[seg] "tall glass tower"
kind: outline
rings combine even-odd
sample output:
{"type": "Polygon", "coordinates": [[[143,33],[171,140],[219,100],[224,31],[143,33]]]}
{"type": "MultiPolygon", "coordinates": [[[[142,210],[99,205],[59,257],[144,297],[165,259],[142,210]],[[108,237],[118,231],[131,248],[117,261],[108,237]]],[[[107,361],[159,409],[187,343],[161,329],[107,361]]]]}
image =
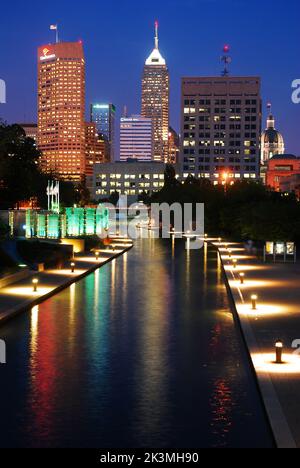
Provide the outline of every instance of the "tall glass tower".
{"type": "Polygon", "coordinates": [[[116,107],[112,104],[106,104],[92,103],[91,106],[91,122],[96,124],[97,131],[99,135],[103,137],[109,143],[110,155],[110,161],[113,162],[115,155],[115,123],[116,107]]]}
{"type": "Polygon", "coordinates": [[[169,72],[166,63],[159,50],[158,27],[158,21],[155,24],[155,47],[145,63],[142,82],[142,117],[151,118],[153,123],[154,143],[154,160],[164,162],[168,161],[168,145],[169,123],[169,101],[170,83],[169,72]]]}

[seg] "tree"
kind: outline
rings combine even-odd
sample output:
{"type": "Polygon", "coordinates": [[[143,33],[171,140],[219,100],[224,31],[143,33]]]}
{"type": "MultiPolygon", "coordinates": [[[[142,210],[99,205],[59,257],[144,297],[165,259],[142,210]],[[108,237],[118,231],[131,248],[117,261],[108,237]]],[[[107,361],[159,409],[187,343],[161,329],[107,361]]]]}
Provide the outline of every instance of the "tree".
{"type": "Polygon", "coordinates": [[[27,200],[33,197],[39,196],[46,188],[47,181],[45,176],[40,172],[39,161],[41,154],[37,149],[34,140],[27,138],[24,129],[17,125],[7,125],[1,121],[0,126],[0,202],[3,208],[13,207],[15,203],[21,200],[27,200]]]}

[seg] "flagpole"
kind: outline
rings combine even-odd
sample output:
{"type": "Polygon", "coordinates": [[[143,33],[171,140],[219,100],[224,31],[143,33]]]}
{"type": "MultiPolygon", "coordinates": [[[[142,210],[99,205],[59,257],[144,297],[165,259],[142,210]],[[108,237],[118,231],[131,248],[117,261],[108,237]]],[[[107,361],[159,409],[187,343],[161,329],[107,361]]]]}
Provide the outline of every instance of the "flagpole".
{"type": "Polygon", "coordinates": [[[58,45],[59,41],[59,36],[58,29],[58,25],[56,25],[56,42],[58,45]]]}
{"type": "Polygon", "coordinates": [[[48,211],[50,211],[50,182],[48,179],[48,187],[47,191],[48,199],[48,211]]]}

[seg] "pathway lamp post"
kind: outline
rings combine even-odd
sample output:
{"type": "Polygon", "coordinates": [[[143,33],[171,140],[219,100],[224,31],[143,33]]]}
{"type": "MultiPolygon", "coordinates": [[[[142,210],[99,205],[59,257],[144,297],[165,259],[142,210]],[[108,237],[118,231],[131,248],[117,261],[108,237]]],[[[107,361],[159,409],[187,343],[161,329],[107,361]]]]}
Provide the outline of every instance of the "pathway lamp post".
{"type": "Polygon", "coordinates": [[[37,278],[35,278],[32,280],[33,288],[33,292],[36,293],[38,289],[38,282],[39,282],[37,278]]]}
{"type": "Polygon", "coordinates": [[[283,350],[283,342],[281,340],[277,340],[276,344],[275,342],[276,358],[276,364],[283,364],[283,358],[282,360],[283,350]]]}
{"type": "Polygon", "coordinates": [[[252,306],[252,310],[257,310],[257,304],[258,296],[256,295],[252,295],[251,298],[252,306]]]}

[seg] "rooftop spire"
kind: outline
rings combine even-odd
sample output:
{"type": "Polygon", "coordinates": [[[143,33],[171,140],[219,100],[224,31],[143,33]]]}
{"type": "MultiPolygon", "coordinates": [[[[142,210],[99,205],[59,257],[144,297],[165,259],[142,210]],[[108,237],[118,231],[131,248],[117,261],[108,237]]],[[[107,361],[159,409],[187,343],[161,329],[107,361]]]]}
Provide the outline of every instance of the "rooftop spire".
{"type": "Polygon", "coordinates": [[[155,22],[155,49],[157,49],[158,51],[159,45],[159,41],[158,32],[159,24],[157,20],[155,22]]]}
{"type": "Polygon", "coordinates": [[[272,104],[270,103],[269,102],[267,106],[268,110],[267,126],[268,130],[270,128],[275,128],[275,121],[274,117],[272,113],[272,104]]]}
{"type": "Polygon", "coordinates": [[[159,51],[159,38],[158,31],[159,25],[158,21],[155,21],[155,46],[150,56],[149,57],[146,61],[146,65],[166,65],[166,61],[165,60],[162,56],[159,51]]]}

